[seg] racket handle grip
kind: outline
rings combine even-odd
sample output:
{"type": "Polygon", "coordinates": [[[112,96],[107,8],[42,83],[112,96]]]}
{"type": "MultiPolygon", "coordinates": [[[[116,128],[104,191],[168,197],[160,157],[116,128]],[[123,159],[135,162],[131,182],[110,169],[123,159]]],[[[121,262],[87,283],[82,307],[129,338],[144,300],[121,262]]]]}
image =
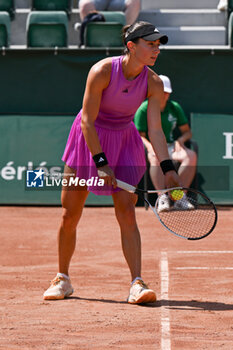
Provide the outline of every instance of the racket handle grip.
{"type": "Polygon", "coordinates": [[[136,189],[137,188],[120,180],[116,179],[117,183],[117,186],[120,188],[125,190],[129,192],[135,193],[136,189]]]}

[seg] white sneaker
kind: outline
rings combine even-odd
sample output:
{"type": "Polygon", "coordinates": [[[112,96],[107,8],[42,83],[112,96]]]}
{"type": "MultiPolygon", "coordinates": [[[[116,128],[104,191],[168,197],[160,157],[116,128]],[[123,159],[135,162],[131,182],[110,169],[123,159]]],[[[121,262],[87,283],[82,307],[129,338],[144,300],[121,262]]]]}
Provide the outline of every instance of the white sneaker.
{"type": "Polygon", "coordinates": [[[157,208],[157,212],[159,213],[163,211],[168,211],[170,208],[170,202],[169,198],[167,194],[162,194],[158,199],[157,208]]]}
{"type": "Polygon", "coordinates": [[[133,304],[152,303],[156,301],[156,296],[155,292],[151,289],[149,289],[145,283],[141,280],[136,280],[130,289],[130,293],[128,299],[127,298],[128,303],[133,304]]]}
{"type": "Polygon", "coordinates": [[[219,11],[223,11],[227,10],[228,5],[227,0],[220,0],[218,4],[217,8],[219,11]]]}
{"type": "Polygon", "coordinates": [[[175,209],[188,210],[193,210],[195,208],[193,204],[189,201],[185,193],[183,197],[183,198],[179,200],[175,201],[174,206],[175,209]]]}
{"type": "Polygon", "coordinates": [[[46,300],[52,300],[63,299],[66,297],[70,296],[73,292],[74,291],[72,287],[70,279],[68,278],[63,277],[62,275],[58,273],[56,277],[51,281],[51,285],[50,286],[45,292],[43,296],[43,299],[46,300]]]}

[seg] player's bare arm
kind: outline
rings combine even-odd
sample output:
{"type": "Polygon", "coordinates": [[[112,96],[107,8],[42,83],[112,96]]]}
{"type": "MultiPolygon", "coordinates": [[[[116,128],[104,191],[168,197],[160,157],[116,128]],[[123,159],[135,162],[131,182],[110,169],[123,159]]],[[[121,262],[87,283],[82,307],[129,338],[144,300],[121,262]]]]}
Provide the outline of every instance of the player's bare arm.
{"type": "Polygon", "coordinates": [[[163,132],[161,124],[160,101],[162,100],[163,92],[163,84],[160,78],[153,71],[149,70],[148,73],[148,105],[147,112],[148,132],[149,138],[152,144],[154,150],[160,162],[164,160],[169,158],[165,136],[163,132]]]}
{"type": "MultiPolygon", "coordinates": [[[[159,161],[160,162],[169,159],[169,157],[165,135],[164,135],[161,124],[161,120],[160,105],[162,100],[163,92],[163,84],[160,78],[152,70],[148,70],[148,104],[147,113],[148,129],[148,133],[151,143],[159,161]]],[[[180,184],[179,178],[175,171],[168,171],[165,175],[166,186],[169,187],[176,186],[180,184]]]]}
{"type": "Polygon", "coordinates": [[[107,60],[103,60],[94,65],[91,69],[88,75],[84,96],[83,103],[82,120],[81,125],[83,133],[89,149],[92,155],[103,152],[101,147],[94,123],[98,115],[100,104],[101,99],[103,90],[107,88],[110,80],[111,70],[111,61],[107,60]]]}

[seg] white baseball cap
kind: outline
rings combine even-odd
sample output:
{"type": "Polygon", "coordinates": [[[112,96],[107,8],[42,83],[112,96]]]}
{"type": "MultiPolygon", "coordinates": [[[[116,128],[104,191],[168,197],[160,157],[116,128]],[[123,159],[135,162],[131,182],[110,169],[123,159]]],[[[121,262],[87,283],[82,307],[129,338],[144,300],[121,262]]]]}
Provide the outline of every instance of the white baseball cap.
{"type": "Polygon", "coordinates": [[[163,75],[159,75],[160,78],[163,82],[164,88],[164,92],[170,93],[172,92],[172,88],[170,79],[167,76],[163,75]]]}

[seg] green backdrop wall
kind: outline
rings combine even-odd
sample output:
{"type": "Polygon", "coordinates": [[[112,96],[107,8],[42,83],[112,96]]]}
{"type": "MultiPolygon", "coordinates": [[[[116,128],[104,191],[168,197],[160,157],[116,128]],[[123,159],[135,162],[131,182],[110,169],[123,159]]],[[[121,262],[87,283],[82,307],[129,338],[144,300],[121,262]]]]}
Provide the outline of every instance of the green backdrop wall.
{"type": "MultiPolygon", "coordinates": [[[[64,164],[61,159],[69,132],[71,126],[74,118],[73,116],[10,116],[0,116],[0,147],[1,151],[0,170],[0,204],[40,204],[47,205],[60,204],[60,200],[61,186],[51,186],[51,179],[49,185],[42,188],[28,188],[26,185],[26,171],[41,168],[47,173],[63,173],[64,164]]],[[[111,196],[98,196],[90,194],[87,201],[87,205],[112,205],[112,200],[111,196]]]]}
{"type": "MultiPolygon", "coordinates": [[[[120,54],[119,50],[108,51],[104,50],[60,50],[57,55],[51,50],[8,50],[5,55],[0,55],[0,75],[1,79],[0,90],[1,101],[0,108],[0,114],[45,114],[75,115],[81,107],[86,78],[90,67],[99,59],[120,54]]],[[[232,114],[233,110],[232,88],[233,76],[233,50],[175,50],[163,49],[153,69],[158,73],[167,75],[171,78],[173,87],[173,98],[181,103],[188,115],[192,112],[203,113],[217,113],[232,114]]]]}
{"type": "Polygon", "coordinates": [[[233,204],[233,115],[209,114],[202,114],[192,114],[191,121],[193,136],[198,144],[199,152],[197,173],[198,171],[198,181],[200,190],[207,194],[215,203],[228,204],[233,204]]]}

